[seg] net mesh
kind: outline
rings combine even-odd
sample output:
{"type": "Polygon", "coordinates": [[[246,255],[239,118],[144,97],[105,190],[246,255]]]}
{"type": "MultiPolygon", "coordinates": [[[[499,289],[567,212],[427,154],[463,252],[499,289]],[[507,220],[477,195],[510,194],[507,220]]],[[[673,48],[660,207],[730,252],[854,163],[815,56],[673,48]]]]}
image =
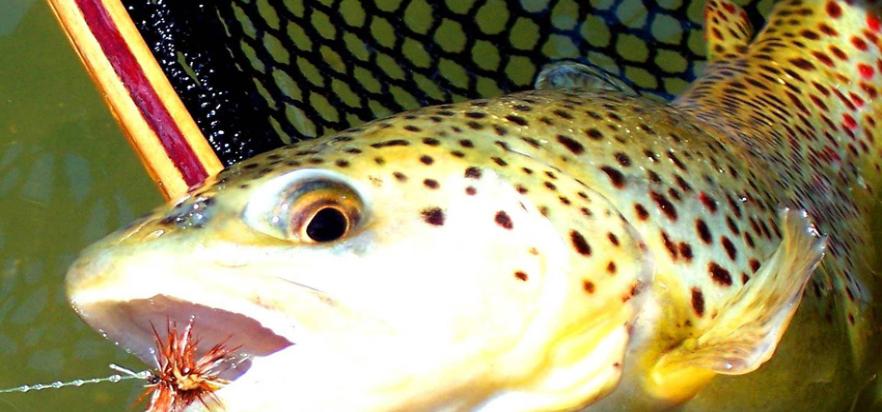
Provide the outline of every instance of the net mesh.
{"type": "MultiPolygon", "coordinates": [[[[622,80],[642,94],[667,100],[685,88],[703,69],[705,50],[702,28],[703,0],[665,0],[650,3],[637,0],[263,0],[189,1],[157,0],[150,2],[127,1],[128,10],[175,87],[224,163],[229,164],[279,145],[350,127],[388,114],[420,106],[496,95],[529,88],[544,64],[568,59],[590,65],[622,80]]],[[[758,28],[772,1],[745,3],[745,7],[758,28]]]]}

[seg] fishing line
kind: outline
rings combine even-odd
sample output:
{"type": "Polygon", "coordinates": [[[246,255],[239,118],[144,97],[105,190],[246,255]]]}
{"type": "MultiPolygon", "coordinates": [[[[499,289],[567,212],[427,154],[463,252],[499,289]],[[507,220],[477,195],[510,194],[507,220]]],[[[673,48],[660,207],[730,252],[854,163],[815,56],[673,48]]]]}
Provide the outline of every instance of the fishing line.
{"type": "Polygon", "coordinates": [[[76,379],[69,381],[56,381],[45,384],[40,383],[36,384],[19,386],[10,388],[0,389],[0,394],[9,393],[23,393],[51,389],[58,389],[66,387],[79,387],[87,384],[106,383],[116,383],[127,380],[137,379],[146,381],[152,376],[152,372],[148,370],[137,372],[131,370],[115,364],[110,364],[109,368],[120,373],[104,377],[81,379],[76,379]]]}

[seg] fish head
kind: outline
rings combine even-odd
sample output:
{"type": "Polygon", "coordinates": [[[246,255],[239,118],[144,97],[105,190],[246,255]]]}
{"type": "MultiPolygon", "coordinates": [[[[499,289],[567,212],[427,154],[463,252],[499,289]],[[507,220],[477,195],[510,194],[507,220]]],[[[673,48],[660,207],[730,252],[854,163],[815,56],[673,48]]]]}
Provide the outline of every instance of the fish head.
{"type": "MultiPolygon", "coordinates": [[[[148,363],[155,362],[153,333],[167,322],[190,323],[203,351],[221,341],[243,357],[222,374],[233,382],[215,393],[230,411],[301,407],[311,410],[373,410],[467,408],[483,405],[489,410],[532,404],[531,409],[572,407],[602,396],[617,383],[633,316],[634,294],[645,271],[644,253],[622,217],[599,193],[562,175],[556,179],[562,190],[583,193],[584,210],[550,219],[539,198],[525,196],[503,170],[456,155],[433,143],[390,144],[380,152],[370,150],[384,140],[371,137],[361,144],[336,137],[315,140],[265,154],[229,168],[180,201],[161,208],[91,247],[76,261],[66,277],[70,301],[86,322],[148,363]]],[[[534,162],[530,157],[512,158],[512,165],[534,162]]]]}

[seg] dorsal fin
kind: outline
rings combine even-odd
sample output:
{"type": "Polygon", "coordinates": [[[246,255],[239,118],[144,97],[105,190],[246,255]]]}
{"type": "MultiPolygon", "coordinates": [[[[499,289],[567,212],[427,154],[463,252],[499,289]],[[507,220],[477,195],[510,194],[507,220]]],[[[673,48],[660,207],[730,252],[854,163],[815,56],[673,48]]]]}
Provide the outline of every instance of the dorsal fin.
{"type": "Polygon", "coordinates": [[[545,65],[537,76],[534,87],[540,90],[564,90],[596,92],[601,91],[613,91],[631,95],[638,94],[624,81],[609,74],[596,67],[570,61],[560,61],[545,65]]]}
{"type": "Polygon", "coordinates": [[[753,29],[747,14],[741,7],[728,0],[708,0],[705,5],[705,32],[708,50],[708,60],[713,61],[721,56],[729,54],[742,54],[753,38],[753,29]]]}
{"type": "Polygon", "coordinates": [[[707,328],[660,356],[650,375],[656,390],[663,393],[689,396],[714,374],[738,375],[754,371],[772,356],[800,302],[807,283],[824,254],[826,238],[819,235],[804,212],[785,209],[782,214],[783,239],[773,255],[747,286],[731,298],[719,312],[719,316],[707,328]]]}

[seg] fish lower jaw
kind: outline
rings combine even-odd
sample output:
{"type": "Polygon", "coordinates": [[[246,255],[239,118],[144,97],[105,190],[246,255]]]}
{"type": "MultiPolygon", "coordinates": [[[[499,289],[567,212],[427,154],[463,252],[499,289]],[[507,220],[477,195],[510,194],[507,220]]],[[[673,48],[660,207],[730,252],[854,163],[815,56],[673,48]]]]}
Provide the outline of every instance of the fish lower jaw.
{"type": "Polygon", "coordinates": [[[221,344],[232,352],[219,377],[228,380],[235,380],[248,370],[254,358],[268,356],[294,344],[288,333],[277,333],[279,329],[266,326],[278,321],[262,321],[257,317],[248,316],[239,312],[222,309],[160,294],[145,298],[111,301],[107,300],[88,303],[73,301],[75,308],[85,321],[105,337],[134,355],[153,368],[160,362],[157,353],[158,338],[167,343],[169,334],[177,330],[178,338],[188,328],[192,328],[192,337],[197,343],[196,357],[203,355],[216,345],[221,344]]]}

